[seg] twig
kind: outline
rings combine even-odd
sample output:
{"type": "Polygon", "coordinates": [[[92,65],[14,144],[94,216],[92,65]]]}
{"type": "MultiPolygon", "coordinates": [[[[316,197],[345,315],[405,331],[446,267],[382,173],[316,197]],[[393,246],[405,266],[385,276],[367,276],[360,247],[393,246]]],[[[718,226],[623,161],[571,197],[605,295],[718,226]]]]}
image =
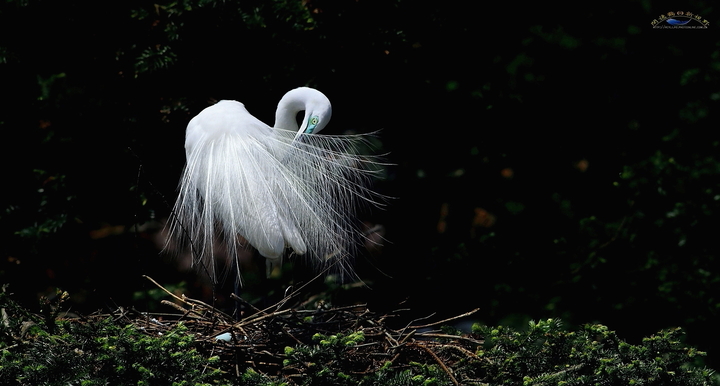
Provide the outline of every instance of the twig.
{"type": "Polygon", "coordinates": [[[450,370],[440,358],[429,348],[424,345],[415,343],[416,344],[412,344],[412,346],[418,347],[424,350],[431,355],[446,373],[450,378],[453,383],[457,386],[459,386],[459,383],[451,373],[450,370]]]}
{"type": "Polygon", "coordinates": [[[472,343],[483,345],[485,341],[481,341],[474,339],[465,337],[457,335],[444,334],[430,333],[417,333],[418,336],[427,337],[440,338],[455,339],[468,341],[472,343]]]}
{"type": "Polygon", "coordinates": [[[188,303],[185,300],[179,297],[163,287],[153,279],[146,275],[142,275],[142,277],[150,281],[154,284],[159,288],[177,300],[184,303],[188,303]]]}
{"type": "Polygon", "coordinates": [[[479,308],[477,308],[473,310],[463,314],[456,316],[443,320],[425,325],[415,326],[409,326],[409,328],[417,329],[429,327],[448,322],[449,321],[465,317],[473,314],[479,311],[479,308]]]}
{"type": "Polygon", "coordinates": [[[161,304],[167,305],[172,307],[179,311],[183,312],[183,316],[190,316],[190,314],[195,314],[191,317],[194,317],[200,319],[204,318],[204,316],[196,311],[186,309],[179,305],[174,303],[167,300],[163,300],[162,299],[161,304]]]}

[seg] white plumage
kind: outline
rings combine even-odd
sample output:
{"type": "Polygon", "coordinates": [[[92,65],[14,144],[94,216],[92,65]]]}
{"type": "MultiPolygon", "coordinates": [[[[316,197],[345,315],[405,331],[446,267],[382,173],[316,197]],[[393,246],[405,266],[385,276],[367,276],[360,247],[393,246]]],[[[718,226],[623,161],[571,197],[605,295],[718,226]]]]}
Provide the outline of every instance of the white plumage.
{"type": "Polygon", "coordinates": [[[245,246],[241,236],[263,256],[275,262],[282,258],[286,247],[322,266],[331,259],[342,259],[339,264],[345,273],[353,272],[346,261],[358,234],[354,221],[354,210],[360,202],[376,203],[377,195],[366,187],[367,180],[376,170],[374,158],[358,154],[357,145],[367,140],[364,135],[317,135],[327,124],[331,116],[331,106],[327,97],[317,90],[302,87],[289,91],[278,104],[275,124],[272,128],[251,115],[240,102],[224,100],[203,110],[189,122],[186,134],[186,149],[187,163],[182,177],[170,231],[171,237],[192,249],[195,260],[201,257],[214,280],[217,274],[214,259],[218,246],[222,244],[231,258],[236,259],[238,248],[245,246]],[[302,124],[298,127],[297,114],[304,110],[302,124]]]}

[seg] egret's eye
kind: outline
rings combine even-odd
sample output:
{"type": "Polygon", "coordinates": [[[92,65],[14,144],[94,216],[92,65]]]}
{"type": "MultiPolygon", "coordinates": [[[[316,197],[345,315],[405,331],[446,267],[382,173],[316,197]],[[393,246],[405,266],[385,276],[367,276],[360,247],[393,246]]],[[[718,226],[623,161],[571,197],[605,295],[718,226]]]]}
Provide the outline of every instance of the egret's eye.
{"type": "Polygon", "coordinates": [[[316,116],[312,116],[308,121],[308,123],[305,133],[313,133],[319,121],[319,118],[316,116]]]}

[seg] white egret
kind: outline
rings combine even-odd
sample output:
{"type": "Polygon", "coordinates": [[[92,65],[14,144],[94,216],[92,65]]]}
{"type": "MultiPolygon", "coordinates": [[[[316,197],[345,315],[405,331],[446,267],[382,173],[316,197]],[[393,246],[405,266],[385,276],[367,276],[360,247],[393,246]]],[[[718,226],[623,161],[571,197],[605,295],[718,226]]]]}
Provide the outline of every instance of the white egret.
{"type": "MultiPolygon", "coordinates": [[[[217,273],[214,257],[220,245],[232,259],[237,259],[238,250],[248,244],[256,248],[261,255],[274,262],[280,261],[287,246],[298,255],[304,255],[315,264],[323,266],[331,259],[340,259],[341,272],[351,273],[353,268],[346,262],[359,233],[354,222],[354,210],[360,202],[377,203],[378,195],[367,188],[367,181],[377,170],[374,157],[358,154],[358,145],[367,141],[367,135],[317,135],[327,124],[331,116],[331,106],[327,97],[315,89],[300,87],[285,94],[278,104],[274,127],[268,126],[250,114],[241,102],[225,100],[206,108],[191,120],[187,127],[185,144],[187,161],[181,180],[170,231],[171,237],[193,250],[194,260],[201,258],[214,281],[217,273]],[[297,118],[300,111],[305,111],[299,128],[297,118]]],[[[239,263],[235,261],[237,277],[241,281],[239,263]]]]}

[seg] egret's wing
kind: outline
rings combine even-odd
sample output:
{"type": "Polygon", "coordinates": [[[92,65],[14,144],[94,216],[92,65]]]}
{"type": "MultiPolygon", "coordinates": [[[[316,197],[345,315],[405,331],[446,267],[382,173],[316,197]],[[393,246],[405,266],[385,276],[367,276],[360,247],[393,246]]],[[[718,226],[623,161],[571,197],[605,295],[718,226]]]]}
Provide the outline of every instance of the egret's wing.
{"type": "MultiPolygon", "coordinates": [[[[284,228],[278,218],[278,212],[272,191],[275,187],[268,175],[274,174],[276,160],[258,138],[271,135],[270,128],[246,113],[235,111],[235,119],[229,122],[210,121],[216,115],[204,116],[205,120],[194,120],[189,124],[186,142],[187,163],[181,180],[179,196],[175,206],[175,218],[170,229],[175,239],[189,241],[195,256],[204,259],[214,279],[216,275],[213,258],[220,252],[216,246],[223,246],[230,258],[236,259],[239,245],[237,235],[241,235],[264,256],[271,258],[280,258],[285,248],[284,228]],[[207,130],[204,126],[209,122],[213,130],[207,130]]],[[[224,114],[228,111],[216,111],[224,114]]]]}

